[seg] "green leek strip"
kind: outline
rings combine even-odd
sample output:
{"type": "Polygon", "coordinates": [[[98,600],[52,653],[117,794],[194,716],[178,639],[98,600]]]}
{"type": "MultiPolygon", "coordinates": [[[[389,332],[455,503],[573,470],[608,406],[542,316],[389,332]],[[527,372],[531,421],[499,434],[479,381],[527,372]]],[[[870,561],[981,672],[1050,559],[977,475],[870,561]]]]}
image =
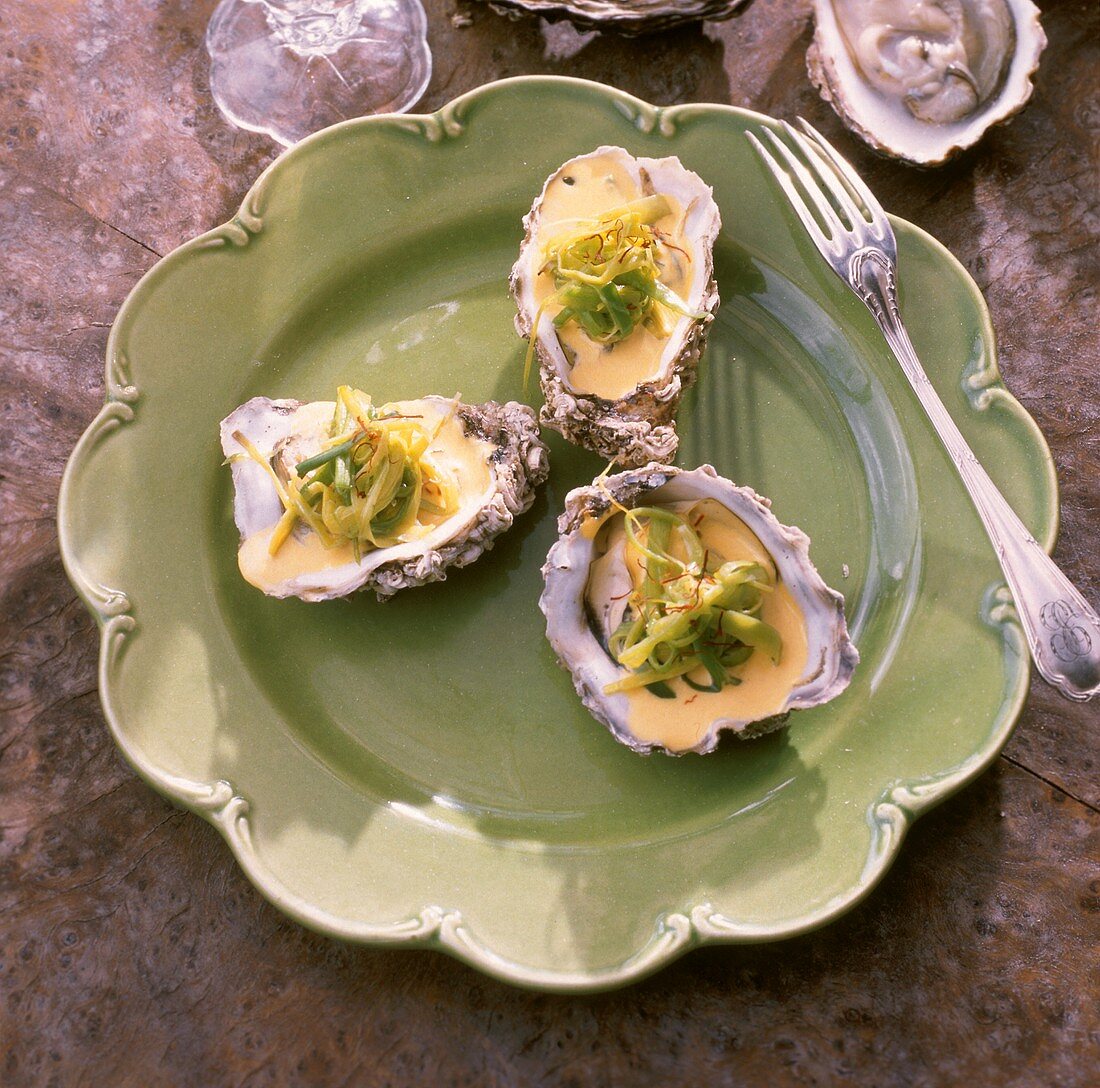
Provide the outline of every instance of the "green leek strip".
{"type": "Polygon", "coordinates": [[[295,471],[299,477],[303,477],[312,471],[337,459],[349,452],[357,440],[355,435],[337,446],[319,453],[296,464],[295,471]]]}
{"type": "Polygon", "coordinates": [[[717,658],[710,648],[700,650],[699,657],[701,663],[710,676],[712,681],[720,690],[722,685],[728,680],[728,674],[726,668],[720,664],[717,658]]]}
{"type": "Polygon", "coordinates": [[[692,671],[700,665],[702,660],[697,656],[681,658],[675,663],[658,670],[648,669],[633,672],[605,686],[604,690],[605,694],[634,690],[656,682],[672,680],[692,671]]]}
{"type": "Polygon", "coordinates": [[[658,279],[649,277],[638,271],[628,271],[617,276],[617,282],[630,287],[656,300],[666,307],[682,315],[696,319],[702,318],[705,314],[701,311],[693,311],[679,295],[658,279]]]}
{"type": "Polygon", "coordinates": [[[341,457],[331,463],[333,468],[331,483],[334,491],[344,504],[350,503],[353,484],[349,462],[349,458],[341,457]]]}
{"type": "Polygon", "coordinates": [[[772,660],[773,664],[779,665],[782,647],[781,639],[775,628],[762,621],[738,612],[726,610],[721,615],[721,627],[723,632],[748,646],[761,649],[772,660]]]}
{"type": "Polygon", "coordinates": [[[654,506],[627,510],[624,516],[624,527],[628,541],[646,558],[647,564],[655,564],[654,569],[650,571],[650,577],[657,579],[677,568],[683,572],[687,569],[686,565],[670,555],[666,549],[672,527],[682,520],[669,511],[654,506]],[[639,534],[641,518],[647,519],[649,527],[648,534],[655,544],[651,549],[639,534]]]}
{"type": "Polygon", "coordinates": [[[615,326],[620,338],[624,338],[632,332],[634,327],[634,322],[630,312],[621,300],[616,286],[613,282],[600,287],[599,293],[615,326]]]}
{"type": "Polygon", "coordinates": [[[609,315],[601,312],[580,310],[575,312],[576,319],[585,331],[591,340],[601,343],[608,343],[614,341],[614,324],[609,315]]]}
{"type": "Polygon", "coordinates": [[[703,312],[691,310],[685,301],[678,295],[658,279],[652,282],[651,291],[656,300],[667,308],[690,318],[699,319],[705,316],[703,312]]]}

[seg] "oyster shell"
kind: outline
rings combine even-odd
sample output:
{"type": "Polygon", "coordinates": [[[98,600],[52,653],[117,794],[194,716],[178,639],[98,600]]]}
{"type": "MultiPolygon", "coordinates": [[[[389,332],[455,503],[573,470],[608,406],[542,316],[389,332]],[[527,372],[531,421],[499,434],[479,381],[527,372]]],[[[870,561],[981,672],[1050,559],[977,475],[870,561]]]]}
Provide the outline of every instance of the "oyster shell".
{"type": "Polygon", "coordinates": [[[269,557],[267,543],[284,510],[268,471],[247,455],[235,435],[242,435],[266,456],[278,476],[285,480],[292,465],[316,453],[327,435],[335,403],[253,398],[221,421],[221,449],[232,462],[235,522],[242,538],[238,561],[245,578],[271,596],[318,601],[344,596],[360,589],[372,589],[381,601],[401,589],[444,579],[448,568],[465,566],[478,558],[533,503],[536,487],[545,481],[549,471],[547,451],[539,436],[533,409],[517,403],[464,404],[444,397],[428,396],[419,400],[398,402],[392,407],[433,427],[443,421],[431,446],[432,454],[454,478],[459,496],[457,511],[418,536],[354,556],[351,544],[325,549],[314,531],[301,524],[274,557],[269,557]]]}
{"type": "Polygon", "coordinates": [[[921,165],[937,165],[977,142],[990,126],[1007,120],[1024,106],[1032,92],[1031,80],[1046,42],[1036,6],[1029,0],[814,0],[815,36],[806,56],[809,76],[846,125],[877,151],[921,165]]]}
{"type": "Polygon", "coordinates": [[[627,466],[671,460],[678,444],[673,418],[683,389],[692,382],[719,296],[713,276],[713,245],[720,228],[720,216],[710,188],[675,158],[635,158],[621,148],[606,146],[569,161],[551,175],[524,221],[526,236],[509,280],[517,305],[516,330],[528,339],[538,318],[535,348],[545,402],[539,420],[574,442],[627,466]],[[550,306],[538,317],[542,302],[555,291],[551,275],[542,271],[545,246],[562,232],[560,224],[598,216],[637,199],[655,194],[666,196],[672,211],[654,223],[668,243],[660,245],[661,282],[675,291],[699,317],[676,316],[669,335],[660,337],[641,325],[619,342],[608,346],[591,339],[578,324],[555,330],[553,320],[561,306],[550,306]]]}
{"type": "Polygon", "coordinates": [[[648,34],[693,22],[726,20],[752,0],[487,0],[493,9],[515,18],[524,12],[538,15],[550,22],[565,19],[580,29],[604,31],[610,30],[627,37],[648,34]]]}
{"type": "Polygon", "coordinates": [[[799,529],[782,525],[771,513],[769,500],[718,475],[709,464],[690,471],[653,464],[571,491],[558,524],[561,537],[550,549],[543,571],[545,587],[539,603],[547,621],[547,636],[561,664],[570,672],[583,704],[618,740],[639,752],[710,752],[726,728],[744,740],[781,727],[790,711],[819,705],[838,695],[848,684],[859,656],[847,633],[842,596],[827,587],[808,557],[809,539],[799,529]],[[621,624],[632,580],[614,521],[623,521],[616,504],[628,508],[657,505],[685,511],[705,544],[727,560],[747,559],[772,566],[775,589],[765,596],[761,617],[781,634],[784,645],[776,665],[758,650],[744,663],[740,685],[701,695],[678,681],[674,699],[658,698],[643,688],[607,694],[605,688],[631,674],[608,651],[609,634],[621,624]]]}

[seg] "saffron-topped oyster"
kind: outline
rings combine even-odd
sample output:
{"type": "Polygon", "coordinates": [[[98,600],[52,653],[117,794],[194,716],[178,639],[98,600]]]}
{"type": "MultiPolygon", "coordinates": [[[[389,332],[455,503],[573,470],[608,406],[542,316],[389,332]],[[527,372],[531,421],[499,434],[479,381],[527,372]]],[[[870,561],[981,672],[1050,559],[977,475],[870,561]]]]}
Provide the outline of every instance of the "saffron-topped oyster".
{"type": "Polygon", "coordinates": [[[782,525],[771,513],[768,500],[719,476],[709,464],[691,471],[653,464],[570,491],[559,524],[560,537],[550,550],[543,570],[545,588],[539,603],[547,619],[547,637],[589,711],[623,743],[640,752],[710,752],[726,728],[744,740],[781,727],[790,711],[819,705],[838,695],[848,684],[859,656],[846,631],[842,596],[827,587],[808,557],[809,539],[797,528],[782,525]]]}
{"type": "Polygon", "coordinates": [[[806,57],[810,77],[847,126],[879,152],[922,165],[936,165],[977,142],[990,126],[1008,119],[1025,105],[1032,91],[1031,79],[1046,41],[1036,6],[1029,0],[814,0],[815,36],[806,57]]]}
{"type": "Polygon", "coordinates": [[[235,521],[242,537],[237,561],[245,579],[268,595],[319,602],[369,587],[383,600],[403,588],[444,579],[448,568],[471,564],[533,503],[535,489],[548,475],[548,458],[531,408],[516,403],[472,405],[436,396],[375,406],[366,394],[343,385],[335,401],[309,402],[253,398],[221,421],[221,448],[232,465],[235,521]]]}
{"type": "Polygon", "coordinates": [[[691,383],[718,300],[711,253],[721,222],[711,189],[675,158],[635,158],[621,148],[606,146],[569,161],[551,175],[524,221],[526,236],[509,280],[517,305],[516,329],[529,342],[528,367],[536,357],[545,401],[539,420],[574,442],[627,466],[671,460],[678,443],[673,419],[683,388],[691,383]]]}

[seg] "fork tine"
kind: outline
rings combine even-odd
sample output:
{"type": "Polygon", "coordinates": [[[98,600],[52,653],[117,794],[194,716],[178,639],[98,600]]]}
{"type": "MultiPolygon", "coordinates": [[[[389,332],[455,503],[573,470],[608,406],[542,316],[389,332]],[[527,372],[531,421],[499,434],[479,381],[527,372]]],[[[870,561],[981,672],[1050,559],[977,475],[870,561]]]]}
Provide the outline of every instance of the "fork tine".
{"type": "Polygon", "coordinates": [[[826,237],[809,208],[785,171],[771,153],[764,146],[752,131],[747,131],[746,135],[752,143],[758,154],[783,190],[794,210],[819,249],[827,249],[831,244],[830,239],[826,237]]]}
{"type": "Polygon", "coordinates": [[[833,240],[839,242],[848,230],[822,192],[821,184],[815,182],[814,175],[794,154],[788,146],[771,129],[764,129],[765,134],[774,148],[780,152],[790,171],[800,182],[807,197],[824,220],[831,232],[833,240]]]}
{"type": "Polygon", "coordinates": [[[797,121],[806,134],[805,138],[817,153],[828,161],[845,183],[863,203],[872,225],[881,237],[885,237],[889,229],[889,221],[884,210],[862,179],[856,172],[815,128],[800,116],[797,121]]]}
{"type": "Polygon", "coordinates": [[[847,218],[852,229],[857,229],[868,221],[866,217],[854,200],[851,193],[844,185],[831,164],[806,137],[793,128],[786,120],[780,122],[788,138],[806,157],[809,171],[816,179],[819,185],[827,188],[836,202],[841,214],[847,218]]]}

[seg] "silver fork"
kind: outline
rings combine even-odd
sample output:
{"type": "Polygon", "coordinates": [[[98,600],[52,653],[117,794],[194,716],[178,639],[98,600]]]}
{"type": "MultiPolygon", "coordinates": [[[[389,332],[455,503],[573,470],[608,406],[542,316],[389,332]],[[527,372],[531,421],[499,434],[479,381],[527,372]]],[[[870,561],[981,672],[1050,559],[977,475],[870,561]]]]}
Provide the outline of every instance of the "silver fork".
{"type": "Polygon", "coordinates": [[[1086,701],[1100,692],[1100,618],[1027,530],[979,463],[934,390],[919,361],[901,318],[895,287],[897,260],[896,239],[885,212],[855,171],[806,121],[799,119],[805,136],[781,121],[787,143],[767,127],[746,134],[784,192],[826,262],[869,308],[955,465],[993,545],[1010,588],[1036,665],[1043,678],[1071,700],[1086,701]],[[827,225],[823,231],[813,212],[827,225]]]}

